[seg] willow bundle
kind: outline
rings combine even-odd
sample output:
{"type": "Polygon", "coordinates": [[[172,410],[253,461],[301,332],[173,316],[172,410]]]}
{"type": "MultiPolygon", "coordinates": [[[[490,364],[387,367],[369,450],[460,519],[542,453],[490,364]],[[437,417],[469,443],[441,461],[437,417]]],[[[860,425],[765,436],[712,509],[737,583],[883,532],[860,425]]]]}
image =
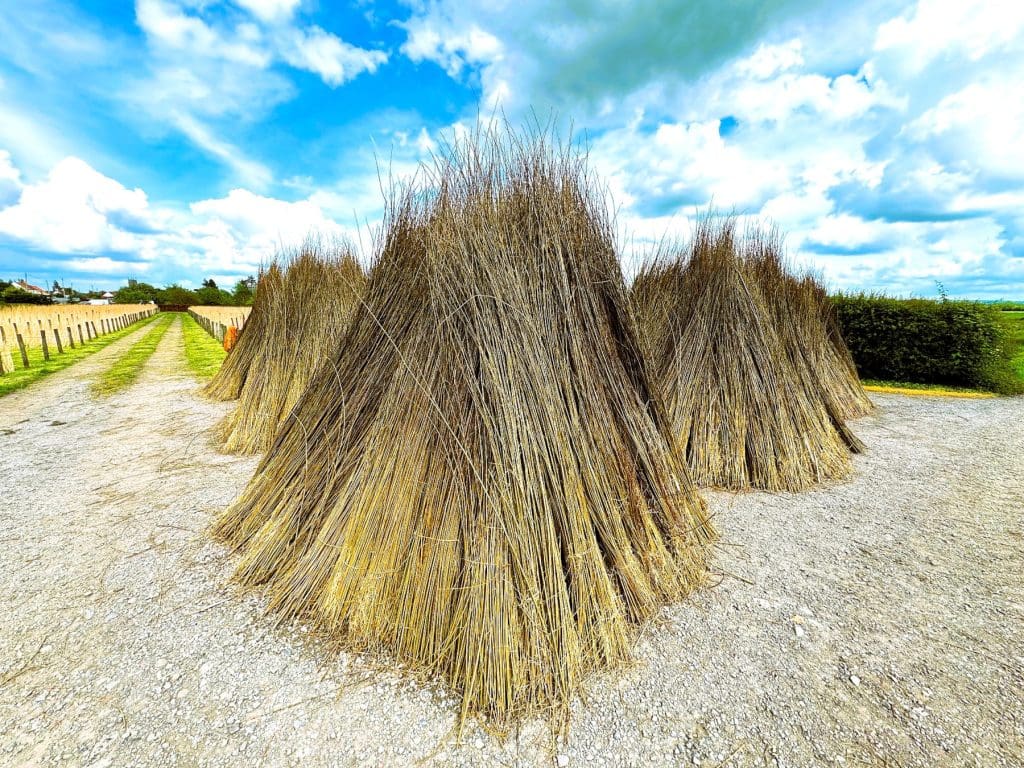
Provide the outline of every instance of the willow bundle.
{"type": "Polygon", "coordinates": [[[794,369],[818,392],[833,425],[849,448],[859,453],[865,447],[846,425],[846,420],[869,412],[872,406],[859,381],[852,359],[838,332],[825,291],[814,277],[808,274],[800,276],[786,263],[781,235],[776,229],[764,230],[754,226],[745,233],[743,258],[765,297],[773,314],[778,332],[794,369]]]}
{"type": "Polygon", "coordinates": [[[283,282],[282,272],[277,262],[272,262],[269,267],[260,272],[252,309],[232,349],[217,372],[204,388],[204,393],[213,399],[225,401],[238,399],[254,361],[263,345],[262,339],[275,313],[275,305],[280,299],[283,282]]]}
{"type": "Polygon", "coordinates": [[[242,552],[236,577],[248,584],[264,584],[271,606],[285,617],[305,617],[349,649],[379,650],[419,673],[442,679],[461,694],[461,718],[478,714],[500,731],[515,719],[541,710],[566,712],[569,699],[587,672],[628,659],[636,626],[666,602],[678,600],[703,581],[712,529],[674,442],[638,344],[606,209],[577,155],[555,150],[540,136],[525,138],[487,132],[448,146],[412,187],[393,194],[363,302],[329,364],[311,382],[239,500],[219,518],[214,532],[242,552]]]}
{"type": "Polygon", "coordinates": [[[701,485],[735,489],[799,490],[824,480],[843,477],[851,470],[848,439],[843,425],[834,420],[810,362],[806,359],[799,338],[799,323],[787,325],[780,319],[790,298],[786,281],[767,263],[763,252],[771,237],[755,231],[739,235],[733,219],[706,219],[699,223],[690,245],[663,254],[645,264],[635,282],[633,297],[676,435],[680,440],[694,479],[701,485]]]}
{"type": "Polygon", "coordinates": [[[808,275],[798,282],[794,281],[792,288],[795,294],[794,302],[803,316],[815,319],[812,337],[815,341],[815,365],[824,391],[843,420],[859,418],[872,412],[875,408],[861,382],[852,356],[842,336],[834,308],[823,286],[812,276],[808,275]]]}
{"type": "Polygon", "coordinates": [[[329,246],[311,239],[293,257],[281,259],[285,266],[280,286],[266,309],[265,321],[249,353],[252,359],[241,389],[236,408],[222,421],[219,430],[226,451],[244,454],[263,452],[269,449],[275,433],[320,367],[334,352],[334,340],[348,325],[366,282],[365,274],[348,245],[329,246]]]}

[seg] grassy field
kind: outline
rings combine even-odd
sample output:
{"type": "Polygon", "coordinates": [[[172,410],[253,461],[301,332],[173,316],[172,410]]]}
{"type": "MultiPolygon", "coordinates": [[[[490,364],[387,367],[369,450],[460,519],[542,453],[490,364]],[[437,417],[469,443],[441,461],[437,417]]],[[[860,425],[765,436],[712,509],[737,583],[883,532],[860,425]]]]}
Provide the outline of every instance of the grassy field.
{"type": "Polygon", "coordinates": [[[109,395],[128,386],[137,378],[145,364],[155,351],[157,346],[175,318],[173,314],[159,314],[152,326],[140,340],[136,342],[117,359],[92,386],[93,394],[102,396],[109,395]]]}
{"type": "Polygon", "coordinates": [[[1024,380],[1024,311],[1003,311],[1001,314],[1002,319],[1009,329],[1011,339],[1016,348],[1013,360],[1014,367],[1020,377],[1024,380]]]}
{"type": "Polygon", "coordinates": [[[226,356],[225,352],[221,344],[207,333],[195,320],[192,316],[186,313],[183,317],[183,331],[186,360],[189,368],[197,378],[208,379],[216,373],[226,356]]]}
{"type": "Polygon", "coordinates": [[[50,361],[45,361],[41,347],[30,347],[27,352],[31,368],[21,368],[21,360],[16,351],[14,355],[15,370],[0,375],[0,397],[28,386],[48,375],[61,370],[89,356],[147,324],[153,322],[152,317],[127,328],[89,340],[72,348],[66,346],[63,354],[58,353],[55,348],[51,350],[50,361]]]}

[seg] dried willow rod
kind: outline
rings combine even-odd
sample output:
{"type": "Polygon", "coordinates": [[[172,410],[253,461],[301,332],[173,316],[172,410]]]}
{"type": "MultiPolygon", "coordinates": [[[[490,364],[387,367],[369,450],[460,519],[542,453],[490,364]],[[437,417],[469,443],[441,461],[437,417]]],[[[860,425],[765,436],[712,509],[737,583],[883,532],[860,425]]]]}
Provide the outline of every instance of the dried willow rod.
{"type": "Polygon", "coordinates": [[[283,276],[281,267],[273,261],[259,276],[252,309],[235,344],[219,369],[203,390],[206,395],[217,400],[234,400],[238,399],[254,361],[263,345],[262,339],[275,313],[274,307],[280,296],[283,286],[283,276]]]}
{"type": "Polygon", "coordinates": [[[792,290],[796,294],[793,301],[802,306],[799,310],[803,316],[815,319],[815,325],[807,337],[815,342],[814,363],[824,390],[843,421],[858,418],[873,412],[874,407],[861,382],[851,353],[842,336],[834,307],[829,300],[825,288],[810,274],[798,282],[793,281],[792,290]]]}
{"type": "Polygon", "coordinates": [[[614,245],[612,222],[578,155],[550,145],[543,134],[524,137],[488,131],[450,145],[412,186],[393,194],[363,302],[333,356],[298,402],[242,496],[216,523],[215,533],[242,552],[237,577],[246,584],[264,584],[271,606],[284,617],[304,616],[350,649],[380,650],[415,672],[442,679],[461,695],[460,719],[479,715],[500,733],[519,717],[553,710],[564,715],[584,675],[628,658],[638,623],[703,583],[712,528],[671,434],[641,354],[614,245]]]}
{"type": "Polygon", "coordinates": [[[282,257],[283,277],[266,309],[259,335],[251,335],[250,366],[242,386],[236,408],[220,423],[219,432],[225,451],[246,454],[263,452],[269,449],[278,428],[306,388],[315,373],[334,350],[334,342],[349,322],[365,286],[366,276],[348,244],[330,244],[311,238],[294,255],[282,257]]]}
{"type": "Polygon", "coordinates": [[[642,267],[633,287],[634,304],[677,437],[681,441],[694,480],[701,485],[737,489],[799,490],[824,480],[845,477],[851,470],[849,448],[859,446],[822,390],[817,361],[818,341],[801,338],[813,324],[797,301],[780,255],[778,235],[753,230],[740,235],[733,220],[707,218],[699,222],[692,240],[685,248],[667,249],[642,267]]]}
{"type": "Polygon", "coordinates": [[[766,297],[793,366],[812,389],[817,390],[833,425],[851,450],[861,452],[865,447],[846,425],[846,420],[867,414],[873,407],[859,380],[852,358],[841,336],[825,291],[819,282],[811,275],[796,276],[791,266],[786,263],[781,234],[775,229],[764,230],[751,226],[744,238],[744,258],[766,297]]]}

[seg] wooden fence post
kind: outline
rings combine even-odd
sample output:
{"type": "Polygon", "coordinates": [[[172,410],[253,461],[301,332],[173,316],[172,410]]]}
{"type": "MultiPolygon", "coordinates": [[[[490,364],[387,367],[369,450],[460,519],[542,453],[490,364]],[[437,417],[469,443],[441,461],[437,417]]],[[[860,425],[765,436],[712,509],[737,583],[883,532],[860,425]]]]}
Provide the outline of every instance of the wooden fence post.
{"type": "Polygon", "coordinates": [[[61,341],[58,328],[52,328],[53,334],[59,354],[63,354],[64,350],[61,341]]]}
{"type": "Polygon", "coordinates": [[[20,333],[16,333],[16,338],[24,368],[30,368],[30,365],[24,340],[20,333]]]}
{"type": "Polygon", "coordinates": [[[84,347],[85,342],[83,337],[82,324],[78,322],[77,327],[79,338],[79,344],[84,347]]]}
{"type": "Polygon", "coordinates": [[[67,335],[70,347],[73,349],[76,347],[74,340],[71,326],[69,325],[66,330],[67,330],[67,335]]]}
{"type": "Polygon", "coordinates": [[[49,353],[48,345],[47,344],[45,331],[41,329],[40,332],[41,342],[42,352],[43,350],[44,361],[49,361],[50,358],[49,353]]]}

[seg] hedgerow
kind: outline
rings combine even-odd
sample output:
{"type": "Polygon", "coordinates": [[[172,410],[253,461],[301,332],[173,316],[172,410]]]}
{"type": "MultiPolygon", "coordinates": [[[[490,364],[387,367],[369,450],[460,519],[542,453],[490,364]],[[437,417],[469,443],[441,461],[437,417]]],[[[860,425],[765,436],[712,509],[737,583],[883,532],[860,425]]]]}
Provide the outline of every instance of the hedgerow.
{"type": "Polygon", "coordinates": [[[1024,382],[1012,367],[1013,345],[995,307],[978,302],[953,300],[901,299],[869,294],[841,294],[832,297],[838,322],[862,378],[951,385],[984,389],[1004,394],[1024,393],[1024,382]]]}

